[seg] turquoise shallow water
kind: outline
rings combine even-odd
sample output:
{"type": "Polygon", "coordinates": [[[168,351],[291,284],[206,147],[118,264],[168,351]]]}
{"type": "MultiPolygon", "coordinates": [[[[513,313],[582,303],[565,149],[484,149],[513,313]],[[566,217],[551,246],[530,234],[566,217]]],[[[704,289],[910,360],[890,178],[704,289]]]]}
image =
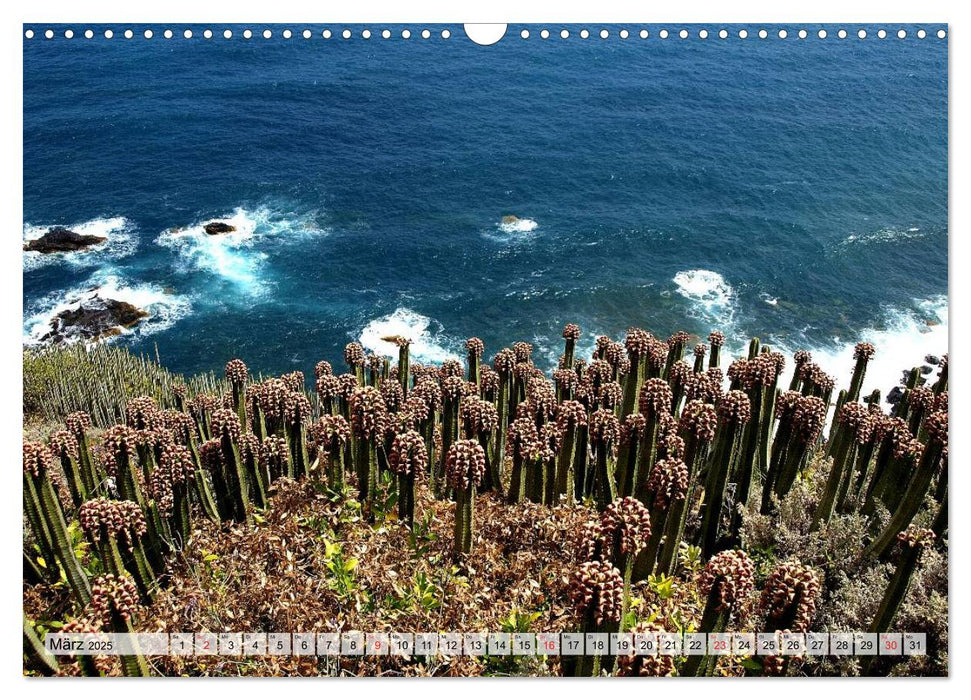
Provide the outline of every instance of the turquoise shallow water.
{"type": "Polygon", "coordinates": [[[56,223],[110,236],[103,252],[52,259],[24,256],[25,343],[33,342],[52,313],[96,285],[148,307],[154,315],[141,330],[117,341],[155,352],[177,372],[219,368],[228,358],[241,355],[256,372],[309,371],[319,358],[340,363],[344,344],[358,338],[380,351],[380,336],[403,330],[417,339],[415,351],[432,361],[458,351],[469,334],[484,338],[488,355],[519,338],[536,343],[544,363],[555,360],[563,323],[578,322],[589,346],[597,333],[620,335],[632,324],[658,332],[725,330],[737,347],[753,334],[789,350],[808,346],[839,369],[848,343],[867,337],[883,344],[889,369],[946,351],[947,235],[947,41],[935,39],[871,39],[779,40],[774,26],[767,40],[661,39],[595,40],[519,40],[517,27],[495,47],[475,47],[454,27],[451,38],[381,40],[314,39],[245,40],[235,39],[156,39],[32,40],[24,44],[24,177],[25,237],[56,223]],[[234,221],[239,231],[226,239],[205,237],[200,225],[215,218],[234,221]],[[504,214],[521,217],[516,225],[500,225],[504,214]]]}

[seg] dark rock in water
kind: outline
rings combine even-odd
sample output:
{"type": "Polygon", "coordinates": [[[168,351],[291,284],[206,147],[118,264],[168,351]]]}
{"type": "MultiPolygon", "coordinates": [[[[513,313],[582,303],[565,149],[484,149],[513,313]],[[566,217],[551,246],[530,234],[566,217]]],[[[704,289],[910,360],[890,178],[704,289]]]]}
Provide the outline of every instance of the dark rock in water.
{"type": "Polygon", "coordinates": [[[216,221],[206,224],[204,227],[205,232],[209,235],[217,235],[236,231],[236,227],[233,226],[224,222],[216,221]]]}
{"type": "Polygon", "coordinates": [[[41,342],[55,344],[74,340],[95,341],[120,334],[123,329],[133,327],[149,316],[147,312],[127,302],[101,297],[96,293],[74,307],[61,311],[50,321],[51,331],[41,338],[41,342]]]}
{"type": "Polygon", "coordinates": [[[517,223],[520,221],[519,217],[512,215],[504,215],[501,219],[501,223],[505,225],[509,225],[517,223]]]}
{"type": "Polygon", "coordinates": [[[928,375],[932,373],[933,369],[930,365],[924,365],[920,367],[920,372],[924,375],[928,375]]]}
{"type": "Polygon", "coordinates": [[[68,252],[76,251],[105,242],[108,238],[92,235],[83,235],[61,227],[56,227],[51,229],[39,238],[27,242],[24,246],[24,251],[33,251],[43,253],[68,252]]]}
{"type": "Polygon", "coordinates": [[[899,386],[895,386],[888,394],[886,399],[889,404],[895,405],[901,401],[903,397],[904,393],[903,387],[899,386]]]}
{"type": "Polygon", "coordinates": [[[926,363],[933,366],[940,366],[940,359],[936,356],[929,354],[924,357],[926,363]]]}

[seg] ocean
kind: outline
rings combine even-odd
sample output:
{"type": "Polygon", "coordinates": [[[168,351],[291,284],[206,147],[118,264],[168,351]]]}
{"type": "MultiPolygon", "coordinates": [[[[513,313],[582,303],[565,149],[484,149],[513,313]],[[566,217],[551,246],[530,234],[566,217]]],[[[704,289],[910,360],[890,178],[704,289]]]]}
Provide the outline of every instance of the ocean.
{"type": "Polygon", "coordinates": [[[394,351],[379,339],[395,332],[413,337],[413,356],[432,363],[461,354],[465,337],[482,337],[487,356],[519,339],[535,344],[537,363],[549,370],[562,350],[561,326],[578,322],[585,355],[599,333],[622,339],[628,326],[642,326],[663,337],[681,328],[702,337],[719,328],[737,353],[752,335],[785,352],[809,348],[825,370],[847,376],[854,342],[869,340],[879,348],[866,385],[888,391],[904,369],[947,351],[947,41],[906,26],[908,37],[858,39],[853,25],[847,38],[790,33],[732,38],[661,38],[653,25],[648,39],[618,37],[619,26],[606,26],[610,39],[557,36],[542,39],[536,26],[525,41],[514,26],[496,46],[477,47],[454,25],[449,39],[392,26],[393,38],[341,36],[321,37],[323,26],[309,25],[314,38],[302,39],[299,25],[290,40],[274,25],[272,38],[232,36],[176,35],[124,38],[120,26],[109,41],[95,25],[95,39],[40,36],[24,41],[24,239],[35,238],[54,224],[109,237],[98,251],[52,256],[24,252],[24,345],[36,345],[52,315],[99,286],[104,296],[131,301],[152,313],[137,329],[112,341],[155,356],[177,373],[219,370],[228,359],[241,356],[255,373],[310,372],[321,358],[343,367],[343,347],[353,339],[378,352],[394,351]],[[229,221],[238,231],[216,238],[201,231],[212,220],[229,221]]]}

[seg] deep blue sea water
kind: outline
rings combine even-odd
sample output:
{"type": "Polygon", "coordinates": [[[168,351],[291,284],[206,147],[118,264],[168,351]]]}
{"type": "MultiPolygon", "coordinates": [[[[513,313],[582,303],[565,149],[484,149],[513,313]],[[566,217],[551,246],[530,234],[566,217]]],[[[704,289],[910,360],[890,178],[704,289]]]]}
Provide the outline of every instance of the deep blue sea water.
{"type": "Polygon", "coordinates": [[[619,336],[633,324],[665,336],[681,328],[702,335],[720,327],[738,348],[751,334],[787,350],[809,347],[837,369],[848,363],[846,347],[864,337],[879,342],[892,372],[946,350],[947,236],[947,40],[924,38],[868,37],[818,40],[778,36],[720,39],[640,38],[580,39],[574,27],[570,39],[519,39],[517,26],[495,47],[477,47],[455,26],[451,38],[399,38],[342,38],[283,39],[281,25],[270,40],[221,37],[205,40],[196,26],[194,39],[153,37],[104,39],[62,38],[24,41],[24,237],[34,237],[54,223],[110,236],[106,251],[49,259],[24,255],[25,342],[30,342],[52,313],[96,286],[149,307],[154,316],[140,330],[118,341],[155,354],[177,372],[219,369],[230,357],[241,356],[255,372],[310,371],[319,358],[341,365],[343,345],[358,338],[381,350],[380,335],[403,330],[414,337],[417,355],[440,361],[473,334],[485,340],[488,355],[516,340],[532,341],[547,367],[560,351],[562,324],[579,322],[591,347],[595,333],[619,336]],[[200,226],[213,219],[232,220],[240,230],[224,238],[206,237],[200,226]],[[515,226],[501,226],[504,214],[521,217],[515,226]]]}

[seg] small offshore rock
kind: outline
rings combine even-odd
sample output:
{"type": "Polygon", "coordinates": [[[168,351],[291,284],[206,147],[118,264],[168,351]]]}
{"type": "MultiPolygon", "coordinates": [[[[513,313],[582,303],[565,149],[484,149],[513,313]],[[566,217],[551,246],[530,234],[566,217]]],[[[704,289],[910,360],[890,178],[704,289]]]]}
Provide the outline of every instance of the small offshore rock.
{"type": "Polygon", "coordinates": [[[209,235],[217,235],[234,232],[236,231],[236,227],[221,221],[215,221],[205,224],[204,229],[205,233],[209,235]]]}
{"type": "Polygon", "coordinates": [[[519,217],[512,215],[506,215],[501,218],[501,224],[508,225],[514,224],[520,221],[519,217]]]}
{"type": "Polygon", "coordinates": [[[927,364],[934,366],[940,366],[940,358],[931,354],[927,354],[924,359],[927,364]]]}
{"type": "Polygon", "coordinates": [[[886,399],[889,404],[896,405],[903,398],[904,390],[901,386],[895,386],[889,392],[886,399]]]}
{"type": "Polygon", "coordinates": [[[921,374],[924,375],[928,375],[932,373],[933,369],[930,365],[922,365],[920,369],[921,374]]]}
{"type": "Polygon", "coordinates": [[[80,234],[61,227],[54,227],[40,237],[26,243],[22,248],[26,251],[33,251],[42,253],[71,252],[85,249],[90,246],[97,245],[106,241],[107,237],[80,234]]]}
{"type": "Polygon", "coordinates": [[[51,331],[41,338],[41,342],[55,344],[75,340],[96,341],[119,334],[124,329],[134,327],[150,314],[128,302],[102,297],[96,294],[73,307],[60,312],[50,322],[51,331]]]}

